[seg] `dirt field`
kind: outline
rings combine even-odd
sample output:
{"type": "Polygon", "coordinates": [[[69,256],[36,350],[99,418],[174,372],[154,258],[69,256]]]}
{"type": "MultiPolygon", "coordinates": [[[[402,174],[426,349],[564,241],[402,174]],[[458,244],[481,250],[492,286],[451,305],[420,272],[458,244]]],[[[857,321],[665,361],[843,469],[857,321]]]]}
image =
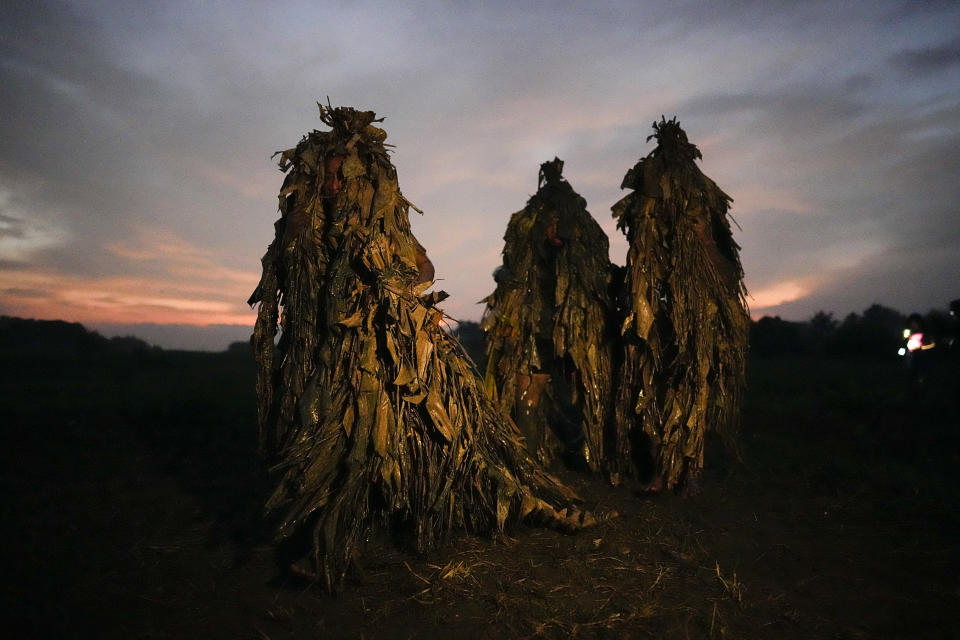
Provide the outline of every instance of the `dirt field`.
{"type": "Polygon", "coordinates": [[[957,386],[911,389],[896,364],[864,364],[797,359],[752,361],[749,404],[742,436],[742,462],[713,450],[702,495],[691,499],[639,497],[628,486],[612,490],[597,480],[567,472],[562,475],[589,500],[622,513],[619,519],[574,536],[522,528],[510,539],[453,538],[445,549],[423,557],[374,540],[340,596],[330,597],[307,585],[278,581],[268,541],[258,522],[264,488],[254,452],[253,370],[247,360],[225,354],[149,353],[97,360],[4,362],[0,395],[4,407],[2,504],[5,628],[30,632],[24,637],[183,638],[458,638],[960,638],[960,525],[957,386]]]}

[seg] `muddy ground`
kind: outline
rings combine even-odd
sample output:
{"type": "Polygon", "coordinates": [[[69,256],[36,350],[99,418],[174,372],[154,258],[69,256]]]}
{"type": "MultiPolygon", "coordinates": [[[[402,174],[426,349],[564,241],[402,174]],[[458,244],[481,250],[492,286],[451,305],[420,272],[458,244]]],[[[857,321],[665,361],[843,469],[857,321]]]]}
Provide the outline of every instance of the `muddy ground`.
{"type": "Polygon", "coordinates": [[[372,542],[341,595],[327,597],[319,589],[278,579],[267,537],[257,518],[265,488],[254,451],[253,369],[247,360],[232,355],[155,352],[123,357],[3,362],[2,528],[4,627],[35,637],[171,638],[363,638],[367,639],[458,638],[960,638],[960,510],[958,506],[958,422],[956,382],[912,388],[896,363],[860,363],[807,359],[752,361],[740,460],[712,450],[701,496],[638,497],[630,487],[609,488],[598,480],[566,471],[562,475],[593,503],[620,511],[621,518],[576,535],[520,528],[509,539],[455,537],[445,549],[423,556],[372,542]]]}

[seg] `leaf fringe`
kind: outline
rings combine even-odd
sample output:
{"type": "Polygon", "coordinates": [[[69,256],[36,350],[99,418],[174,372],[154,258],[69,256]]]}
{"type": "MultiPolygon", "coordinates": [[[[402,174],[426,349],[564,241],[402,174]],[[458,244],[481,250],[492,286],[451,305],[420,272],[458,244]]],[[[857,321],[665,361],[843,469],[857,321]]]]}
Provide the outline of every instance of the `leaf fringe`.
{"type": "Polygon", "coordinates": [[[694,486],[703,466],[705,433],[714,429],[734,451],[744,392],[749,319],[738,246],[732,236],[729,213],[731,198],[699,170],[695,161],[702,157],[676,121],[663,119],[653,124],[657,147],[627,172],[621,187],[634,190],[612,207],[617,226],[626,233],[629,249],[622,287],[621,350],[614,413],[612,455],[626,474],[640,475],[651,472],[669,489],[694,486]],[[634,446],[641,432],[652,446],[651,469],[643,469],[649,454],[634,446]]]}
{"type": "Polygon", "coordinates": [[[253,339],[257,364],[261,448],[275,473],[276,487],[267,502],[267,514],[276,521],[276,542],[309,557],[327,589],[340,589],[351,559],[361,543],[379,531],[409,534],[420,551],[437,546],[453,528],[485,533],[501,531],[522,519],[570,530],[594,523],[597,518],[577,508],[577,494],[547,473],[531,458],[515,425],[495,408],[464,349],[440,327],[439,294],[422,295],[417,260],[426,253],[411,233],[408,210],[412,206],[402,195],[374,112],[318,105],[328,131],[312,131],[295,148],[281,152],[280,166],[285,172],[274,239],[263,258],[263,278],[249,302],[260,304],[253,339]],[[324,173],[330,157],[341,157],[342,188],[335,197],[323,197],[324,173]]]}

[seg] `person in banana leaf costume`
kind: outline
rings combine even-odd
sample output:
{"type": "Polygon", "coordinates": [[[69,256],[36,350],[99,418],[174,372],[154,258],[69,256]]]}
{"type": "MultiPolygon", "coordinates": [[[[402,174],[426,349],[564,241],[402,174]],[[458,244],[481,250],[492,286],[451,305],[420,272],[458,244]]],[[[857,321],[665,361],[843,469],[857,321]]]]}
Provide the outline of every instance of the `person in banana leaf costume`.
{"type": "Polygon", "coordinates": [[[705,434],[713,429],[736,451],[734,437],[738,426],[745,383],[745,363],[749,325],[738,245],[733,240],[728,212],[731,198],[697,168],[696,160],[703,157],[697,147],[691,144],[675,118],[653,124],[656,148],[627,172],[621,187],[634,190],[612,207],[619,228],[626,231],[629,247],[620,299],[623,307],[621,357],[615,406],[612,458],[619,463],[618,471],[648,481],[648,491],[668,489],[695,493],[703,463],[705,434]]]}
{"type": "Polygon", "coordinates": [[[572,530],[594,523],[597,517],[574,506],[579,501],[573,491],[541,469],[528,454],[515,425],[502,417],[483,390],[481,379],[460,345],[442,329],[438,304],[445,292],[425,293],[433,281],[433,267],[411,230],[407,210],[412,206],[401,193],[374,112],[319,106],[322,121],[332,129],[308,133],[295,148],[282,152],[279,166],[287,173],[279,197],[280,218],[263,261],[263,276],[249,303],[260,303],[252,342],[257,362],[261,447],[278,481],[266,504],[268,514],[275,522],[280,566],[321,581],[329,591],[338,590],[361,543],[378,532],[409,536],[419,551],[434,548],[453,528],[496,533],[521,520],[572,530]]]}
{"type": "Polygon", "coordinates": [[[486,388],[500,408],[514,419],[527,439],[528,448],[546,465],[562,452],[570,463],[596,470],[603,457],[604,428],[608,413],[611,371],[610,313],[612,308],[609,291],[611,269],[608,237],[586,209],[586,202],[562,176],[563,161],[557,159],[541,164],[537,191],[522,210],[512,214],[504,238],[503,263],[495,273],[497,288],[485,300],[487,305],[482,322],[487,338],[486,388]]]}

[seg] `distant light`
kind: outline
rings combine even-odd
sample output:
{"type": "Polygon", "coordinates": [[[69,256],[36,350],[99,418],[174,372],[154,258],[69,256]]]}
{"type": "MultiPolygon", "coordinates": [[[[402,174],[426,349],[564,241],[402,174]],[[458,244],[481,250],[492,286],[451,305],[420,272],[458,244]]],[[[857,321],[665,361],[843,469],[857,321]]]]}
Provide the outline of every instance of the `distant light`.
{"type": "Polygon", "coordinates": [[[906,352],[906,350],[904,347],[900,347],[898,350],[898,355],[901,356],[905,356],[906,352]]]}
{"type": "Polygon", "coordinates": [[[923,346],[923,334],[918,332],[910,335],[906,345],[907,350],[911,351],[915,351],[919,349],[923,346]]]}
{"type": "Polygon", "coordinates": [[[904,339],[906,339],[910,337],[911,333],[910,328],[905,328],[907,329],[903,329],[902,335],[904,339]]]}

